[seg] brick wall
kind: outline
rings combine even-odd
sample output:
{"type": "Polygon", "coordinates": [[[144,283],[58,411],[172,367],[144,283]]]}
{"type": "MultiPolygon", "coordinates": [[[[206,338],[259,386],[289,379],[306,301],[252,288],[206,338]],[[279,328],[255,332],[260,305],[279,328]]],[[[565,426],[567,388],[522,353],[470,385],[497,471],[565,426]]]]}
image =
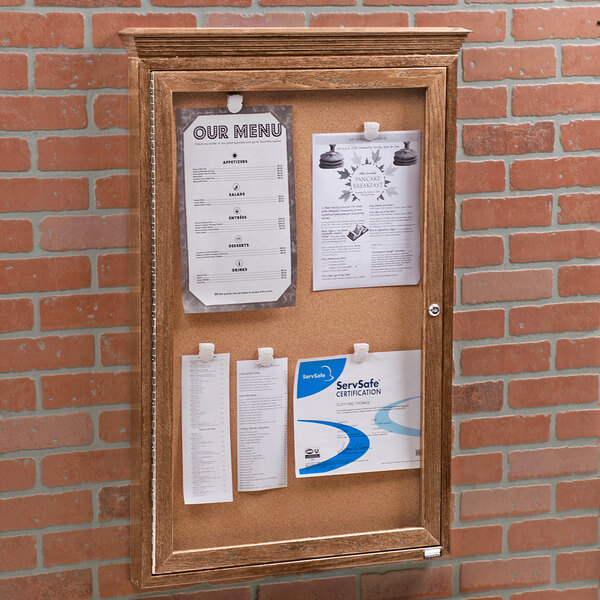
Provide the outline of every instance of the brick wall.
{"type": "Polygon", "coordinates": [[[181,600],[394,600],[424,598],[455,598],[476,600],[597,600],[600,569],[597,528],[599,484],[600,251],[600,82],[599,11],[592,0],[505,0],[237,0],[0,0],[0,213],[0,453],[0,598],[13,600],[141,597],[128,582],[128,492],[126,94],[126,58],[114,32],[127,26],[266,26],[459,25],[472,29],[459,69],[456,262],[454,500],[453,558],[220,586],[148,595],[181,600]]]}

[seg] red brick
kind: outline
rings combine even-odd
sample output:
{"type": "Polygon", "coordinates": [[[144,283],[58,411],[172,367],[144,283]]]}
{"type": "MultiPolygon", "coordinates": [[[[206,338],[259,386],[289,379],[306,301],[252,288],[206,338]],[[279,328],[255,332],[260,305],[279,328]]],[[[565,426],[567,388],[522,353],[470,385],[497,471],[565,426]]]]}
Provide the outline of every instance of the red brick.
{"type": "Polygon", "coordinates": [[[452,392],[453,414],[469,414],[483,412],[491,412],[501,410],[503,403],[503,381],[489,381],[487,382],[478,382],[460,385],[453,385],[452,392]]]}
{"type": "Polygon", "coordinates": [[[100,208],[127,208],[129,205],[129,180],[127,175],[117,175],[106,177],[96,179],[95,192],[96,207],[100,208]]]}
{"type": "Polygon", "coordinates": [[[88,209],[88,183],[87,178],[74,179],[60,178],[9,178],[0,180],[0,213],[18,211],[29,212],[42,211],[88,209]]]}
{"type": "Polygon", "coordinates": [[[595,149],[600,149],[600,144],[599,140],[600,132],[600,120],[594,120],[589,119],[574,121],[561,125],[561,143],[565,151],[577,151],[595,149]]]}
{"type": "Polygon", "coordinates": [[[88,256],[57,256],[57,257],[21,259],[9,259],[0,261],[0,293],[6,293],[77,289],[89,286],[91,281],[91,270],[88,256]]]}
{"type": "Polygon", "coordinates": [[[554,124],[550,122],[537,122],[539,123],[503,124],[464,125],[462,136],[464,153],[472,156],[493,155],[518,154],[549,152],[554,151],[554,124]]]}
{"type": "Polygon", "coordinates": [[[473,88],[461,87],[457,93],[457,115],[458,119],[501,118],[507,116],[507,88],[502,86],[489,88],[473,88]]]}
{"type": "Polygon", "coordinates": [[[47,47],[52,48],[60,47],[73,48],[82,48],[84,40],[84,20],[82,14],[74,13],[48,13],[44,14],[33,12],[29,13],[4,11],[3,17],[0,23],[0,46],[9,46],[43,48],[47,47]]]}
{"type": "Polygon", "coordinates": [[[5,53],[0,56],[0,89],[17,90],[23,90],[28,88],[28,60],[26,54],[14,53],[5,53]]]}
{"type": "Polygon", "coordinates": [[[34,324],[33,303],[31,299],[27,298],[21,298],[17,299],[0,299],[0,333],[16,331],[32,330],[34,324]]]}
{"type": "Polygon", "coordinates": [[[600,294],[600,265],[570,265],[559,267],[558,273],[558,285],[559,295],[563,297],[582,295],[596,295],[600,294]]]}
{"type": "Polygon", "coordinates": [[[550,342],[545,341],[516,344],[500,344],[495,346],[473,347],[463,348],[461,356],[461,375],[486,375],[544,371],[550,368],[550,342]]]}
{"type": "Polygon", "coordinates": [[[27,130],[81,129],[87,127],[86,97],[82,96],[47,97],[41,96],[0,96],[0,128],[10,131],[27,130]]]}
{"type": "Polygon", "coordinates": [[[363,0],[363,6],[392,6],[396,5],[409,6],[418,6],[425,5],[423,6],[446,5],[454,5],[458,3],[458,0],[363,0]]]}
{"type": "Polygon", "coordinates": [[[471,273],[466,273],[462,278],[462,302],[466,304],[476,304],[488,302],[501,302],[523,300],[535,300],[552,297],[552,269],[537,269],[535,270],[491,271],[482,271],[471,273]]]}
{"type": "Polygon", "coordinates": [[[7,571],[34,568],[37,564],[37,551],[36,546],[37,540],[35,536],[18,536],[16,537],[4,537],[0,538],[0,571],[7,571]]]}
{"type": "Polygon", "coordinates": [[[116,410],[112,411],[106,411],[100,412],[98,417],[99,429],[99,438],[105,442],[110,443],[128,441],[130,438],[130,414],[129,410],[116,410]]]}
{"type": "Polygon", "coordinates": [[[127,519],[130,515],[130,494],[129,485],[123,486],[109,486],[101,488],[98,494],[98,521],[104,522],[116,519],[127,519]]]}
{"type": "Polygon", "coordinates": [[[585,45],[579,46],[562,45],[562,75],[567,76],[596,76],[600,75],[600,48],[596,46],[585,45]]]}
{"type": "Polygon", "coordinates": [[[446,598],[452,596],[452,588],[453,566],[443,566],[434,568],[422,569],[410,569],[398,571],[390,571],[383,573],[371,573],[363,574],[361,578],[361,598],[372,600],[411,600],[421,598],[446,598]]]}
{"type": "Polygon", "coordinates": [[[562,369],[577,368],[596,367],[600,366],[600,337],[588,337],[590,338],[567,339],[558,339],[556,345],[556,369],[562,369]]]}
{"type": "Polygon", "coordinates": [[[93,597],[92,569],[82,569],[66,571],[38,574],[12,578],[0,579],[0,596],[7,599],[34,599],[87,600],[93,597]]]}
{"type": "Polygon", "coordinates": [[[40,298],[40,317],[42,330],[87,328],[128,325],[129,297],[127,293],[105,293],[103,294],[94,294],[62,296],[49,296],[40,298]]]}
{"type": "Polygon", "coordinates": [[[0,156],[2,156],[2,163],[0,166],[0,170],[9,172],[26,171],[31,167],[31,159],[29,146],[26,140],[18,138],[0,138],[0,156]]]}
{"type": "Polygon", "coordinates": [[[600,302],[565,302],[560,304],[550,304],[542,306],[523,306],[511,308],[509,318],[510,334],[515,336],[536,333],[546,333],[553,332],[594,330],[600,326],[600,302]]]}
{"type": "Polygon", "coordinates": [[[463,200],[461,206],[461,226],[463,230],[516,227],[546,226],[551,224],[552,214],[552,196],[547,194],[542,196],[498,198],[472,198],[463,200]]]}
{"type": "Polygon", "coordinates": [[[33,248],[33,227],[30,220],[20,219],[6,219],[0,222],[0,252],[30,252],[33,248]]]}
{"type": "Polygon", "coordinates": [[[19,412],[23,410],[35,410],[36,406],[36,391],[33,379],[25,377],[10,379],[0,379],[0,411],[6,411],[19,412]]]}
{"type": "Polygon", "coordinates": [[[141,591],[130,582],[129,567],[128,563],[115,564],[104,565],[98,566],[98,586],[100,598],[112,598],[117,596],[138,594],[141,591]]]}
{"type": "Polygon", "coordinates": [[[463,563],[461,569],[460,588],[462,592],[473,592],[498,588],[537,586],[549,583],[551,575],[551,556],[515,558],[503,560],[482,561],[463,563]]]}
{"type": "Polygon", "coordinates": [[[41,376],[42,404],[45,409],[113,404],[129,403],[129,372],[122,371],[117,373],[75,373],[51,375],[45,375],[41,376]]]}
{"type": "Polygon", "coordinates": [[[38,140],[38,165],[41,170],[88,170],[122,168],[127,168],[127,136],[122,135],[106,136],[50,137],[38,140]]]}
{"type": "Polygon", "coordinates": [[[555,548],[569,546],[594,544],[597,540],[597,517],[573,517],[572,518],[556,519],[551,518],[518,522],[510,525],[508,533],[508,547],[510,551],[515,552],[546,548],[555,548]]]}
{"type": "Polygon", "coordinates": [[[129,280],[129,255],[124,253],[114,254],[99,255],[97,260],[98,276],[98,285],[101,287],[124,287],[128,286],[129,280]]]}
{"type": "Polygon", "coordinates": [[[598,38],[597,23],[597,12],[594,7],[589,7],[563,8],[518,8],[514,10],[512,34],[515,40],[536,40],[564,38],[598,38]]]}
{"type": "Polygon", "coordinates": [[[39,89],[83,89],[112,88],[127,88],[128,84],[127,71],[127,57],[123,54],[50,54],[38,53],[35,58],[34,64],[35,78],[35,86],[39,89]]]}
{"type": "Polygon", "coordinates": [[[560,582],[582,580],[592,580],[597,582],[600,571],[600,549],[557,554],[556,560],[556,581],[560,582]]]}
{"type": "Polygon", "coordinates": [[[559,196],[559,205],[560,211],[558,215],[558,220],[559,224],[575,223],[580,222],[600,222],[600,194],[586,194],[578,193],[576,194],[567,194],[559,196]]]}
{"type": "Polygon", "coordinates": [[[130,337],[128,332],[117,332],[113,333],[107,333],[102,335],[100,340],[101,364],[105,366],[120,365],[124,365],[129,364],[130,356],[130,337]]]}
{"type": "Polygon", "coordinates": [[[94,248],[122,248],[128,246],[128,218],[126,214],[119,214],[102,217],[93,215],[69,216],[49,216],[42,219],[40,223],[41,236],[40,241],[40,247],[46,250],[54,251],[75,250],[94,248]]]}
{"type": "Polygon", "coordinates": [[[454,340],[493,338],[500,338],[504,336],[504,310],[500,309],[486,309],[484,310],[460,311],[454,312],[453,317],[453,334],[454,340]]]}
{"type": "Polygon", "coordinates": [[[502,236],[472,236],[468,237],[456,237],[454,243],[455,247],[454,260],[454,264],[456,268],[477,266],[502,264],[504,257],[504,244],[502,236]]]}
{"type": "Polygon", "coordinates": [[[0,0],[0,6],[17,6],[25,4],[25,0],[0,0]]]}
{"type": "Polygon", "coordinates": [[[559,440],[589,437],[600,438],[600,410],[582,410],[559,413],[556,416],[556,436],[559,440]]]}
{"type": "Polygon", "coordinates": [[[510,262],[557,261],[563,261],[575,258],[596,258],[600,256],[600,229],[586,229],[584,230],[571,230],[537,233],[519,233],[510,235],[510,262]]]}
{"type": "Polygon", "coordinates": [[[406,27],[409,25],[409,18],[407,13],[403,12],[375,12],[371,13],[328,13],[312,14],[310,24],[313,27],[385,27],[389,26],[406,27]]]}
{"type": "Polygon", "coordinates": [[[47,336],[36,338],[20,338],[0,340],[0,372],[7,372],[54,369],[62,368],[92,366],[94,362],[94,339],[92,335],[71,335],[69,336],[47,336]]]}
{"type": "Polygon", "coordinates": [[[354,576],[339,577],[305,580],[290,582],[278,582],[258,585],[258,596],[259,600],[279,600],[282,598],[287,598],[291,600],[300,600],[317,598],[341,600],[356,600],[356,580],[354,576]]]}
{"type": "Polygon", "coordinates": [[[43,561],[45,567],[70,564],[91,560],[105,560],[129,557],[129,527],[125,526],[117,527],[106,527],[50,533],[43,535],[43,561]]]}
{"type": "Polygon", "coordinates": [[[530,408],[534,407],[597,402],[599,397],[598,388],[599,376],[595,374],[529,379],[512,379],[508,385],[508,403],[513,408],[530,408]]]}
{"type": "Polygon", "coordinates": [[[123,46],[117,32],[126,27],[197,27],[196,15],[188,13],[177,13],[173,14],[161,13],[140,14],[130,13],[100,13],[92,15],[92,40],[95,48],[122,48],[123,46]]]}
{"type": "Polygon", "coordinates": [[[81,483],[126,480],[130,478],[129,454],[129,448],[121,448],[117,449],[94,450],[87,452],[80,452],[45,455],[42,460],[42,480],[45,485],[51,487],[67,485],[76,485],[81,483]]]}
{"type": "Polygon", "coordinates": [[[502,535],[503,529],[501,525],[490,525],[490,526],[455,528],[451,530],[451,553],[453,557],[474,556],[488,554],[496,554],[502,552],[502,535]]]}
{"type": "Polygon", "coordinates": [[[467,48],[462,51],[463,69],[463,79],[468,82],[475,81],[491,81],[507,79],[536,79],[556,77],[556,59],[554,47],[549,46],[544,47],[498,48],[467,48]]]}
{"type": "Polygon", "coordinates": [[[12,452],[20,450],[41,449],[69,446],[74,446],[90,444],[94,438],[93,424],[88,413],[81,412],[68,414],[18,417],[0,420],[0,452],[12,452]]]}
{"type": "Polygon", "coordinates": [[[457,485],[498,482],[502,479],[502,462],[503,458],[501,453],[495,452],[496,453],[479,454],[455,455],[452,459],[452,484],[457,485]]]}
{"type": "Polygon", "coordinates": [[[550,590],[546,589],[538,591],[533,591],[514,594],[511,596],[511,600],[597,600],[597,594],[598,588],[578,588],[578,589],[554,590],[550,590]]]}
{"type": "Polygon", "coordinates": [[[506,171],[504,162],[500,161],[467,162],[461,161],[456,163],[456,193],[460,194],[499,191],[505,190],[505,183],[506,171]]]}
{"type": "Polygon", "coordinates": [[[556,488],[556,509],[559,511],[564,511],[582,509],[597,509],[600,504],[600,478],[572,481],[562,481],[557,483],[556,488]]]}
{"type": "MultiPolygon", "coordinates": [[[[227,12],[211,12],[205,16],[204,23],[204,27],[304,27],[306,18],[303,13],[277,13],[255,14],[247,14],[227,12]]],[[[295,0],[277,2],[279,1],[275,0],[268,4],[261,2],[262,5],[293,5],[295,0]]],[[[342,2],[331,2],[334,3],[345,4],[347,0],[342,0],[342,2]]],[[[354,3],[352,0],[347,3],[354,3]]]]}
{"type": "Polygon", "coordinates": [[[535,515],[549,512],[551,507],[551,485],[536,485],[534,486],[526,486],[477,490],[468,490],[461,492],[460,511],[461,520],[468,521],[487,519],[495,519],[505,517],[535,515]]]}
{"type": "Polygon", "coordinates": [[[190,6],[222,6],[224,5],[230,7],[246,7],[251,5],[251,0],[152,0],[152,5],[155,6],[183,7],[190,6]]]}
{"type": "MultiPolygon", "coordinates": [[[[525,3],[529,4],[534,3],[550,2],[553,0],[501,0],[501,4],[518,4],[525,3]]],[[[496,3],[496,0],[466,0],[467,4],[473,3],[482,4],[496,3]]],[[[487,599],[482,599],[485,600],[487,599]]]]}
{"type": "Polygon", "coordinates": [[[81,490],[54,494],[46,494],[0,499],[0,531],[7,531],[25,529],[39,529],[55,525],[77,524],[91,522],[93,514],[91,490],[81,490]]]}
{"type": "Polygon", "coordinates": [[[577,83],[573,84],[558,83],[554,84],[514,86],[512,94],[512,111],[514,116],[540,116],[575,113],[587,113],[600,111],[600,84],[577,83]]]}
{"type": "Polygon", "coordinates": [[[467,42],[494,42],[503,41],[506,36],[506,11],[452,11],[454,12],[444,11],[445,12],[423,13],[417,13],[415,16],[415,26],[420,27],[462,27],[472,30],[467,38],[467,42]]]}
{"type": "MultiPolygon", "coordinates": [[[[259,0],[259,5],[262,6],[330,6],[355,5],[357,4],[357,0],[259,0]]],[[[288,13],[274,13],[283,15],[288,13]]],[[[264,15],[256,15],[259,16],[269,16],[269,14],[264,15]]]]}
{"type": "Polygon", "coordinates": [[[575,474],[595,473],[598,469],[599,449],[593,446],[579,447],[545,448],[532,450],[514,451],[508,455],[509,467],[509,481],[524,479],[559,477],[569,476],[575,474]]]}
{"type": "Polygon", "coordinates": [[[127,105],[128,99],[126,95],[110,94],[99,95],[93,102],[94,122],[98,128],[105,129],[113,127],[128,128],[128,110],[127,105]]]}
{"type": "Polygon", "coordinates": [[[477,448],[488,446],[522,444],[544,442],[549,440],[551,415],[511,415],[506,416],[478,418],[462,421],[460,428],[460,447],[464,449],[477,448]]]}
{"type": "Polygon", "coordinates": [[[34,0],[34,4],[37,6],[58,6],[81,7],[94,8],[108,6],[112,7],[119,6],[117,7],[132,6],[141,6],[141,0],[34,0]]]}
{"type": "Polygon", "coordinates": [[[31,458],[19,458],[15,459],[0,460],[0,492],[30,489],[35,485],[36,479],[36,468],[35,461],[31,458]]]}

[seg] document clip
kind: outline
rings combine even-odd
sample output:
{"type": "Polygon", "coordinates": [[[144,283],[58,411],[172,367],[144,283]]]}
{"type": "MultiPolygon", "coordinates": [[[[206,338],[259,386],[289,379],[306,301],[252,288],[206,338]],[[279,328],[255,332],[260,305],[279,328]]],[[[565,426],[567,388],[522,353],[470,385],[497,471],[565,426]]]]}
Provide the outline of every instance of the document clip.
{"type": "Polygon", "coordinates": [[[364,362],[367,357],[369,350],[369,343],[354,343],[354,361],[358,363],[364,362]]]}
{"type": "Polygon", "coordinates": [[[206,362],[210,362],[214,358],[214,354],[215,346],[213,343],[199,343],[199,357],[201,361],[206,362]]]}
{"type": "Polygon", "coordinates": [[[380,124],[377,122],[364,122],[364,136],[368,141],[372,141],[376,139],[379,133],[380,124]]]}
{"type": "Polygon", "coordinates": [[[227,95],[227,107],[230,113],[238,113],[241,111],[243,102],[243,94],[238,94],[231,93],[227,95]]]}
{"type": "Polygon", "coordinates": [[[259,365],[264,367],[271,366],[273,362],[273,356],[274,352],[272,347],[263,347],[258,349],[258,359],[259,365]]]}

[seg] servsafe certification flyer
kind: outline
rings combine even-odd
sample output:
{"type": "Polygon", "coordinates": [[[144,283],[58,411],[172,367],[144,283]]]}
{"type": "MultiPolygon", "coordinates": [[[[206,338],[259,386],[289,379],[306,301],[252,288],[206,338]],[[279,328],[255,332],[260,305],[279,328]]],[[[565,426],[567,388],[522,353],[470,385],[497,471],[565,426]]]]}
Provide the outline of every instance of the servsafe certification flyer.
{"type": "Polygon", "coordinates": [[[294,425],[296,477],[305,477],[420,468],[420,350],[371,353],[362,363],[355,362],[352,355],[299,360],[296,369],[294,393],[294,425]]]}
{"type": "Polygon", "coordinates": [[[293,200],[293,186],[291,126],[291,107],[251,107],[238,114],[231,114],[225,109],[181,109],[177,111],[177,127],[179,150],[178,160],[184,312],[204,312],[294,305],[295,296],[295,215],[293,200]]]}
{"type": "Polygon", "coordinates": [[[418,284],[420,280],[420,171],[421,131],[389,131],[380,133],[375,141],[367,141],[362,134],[313,134],[313,289],[317,290],[418,284]]]}

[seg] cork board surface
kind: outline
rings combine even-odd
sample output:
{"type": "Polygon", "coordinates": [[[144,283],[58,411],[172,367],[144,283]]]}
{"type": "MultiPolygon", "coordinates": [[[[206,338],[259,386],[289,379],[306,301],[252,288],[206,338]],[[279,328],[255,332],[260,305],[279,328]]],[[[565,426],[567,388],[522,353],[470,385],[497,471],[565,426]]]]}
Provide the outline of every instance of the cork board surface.
{"type": "MultiPolygon", "coordinates": [[[[425,93],[423,89],[350,90],[261,92],[244,92],[244,105],[293,105],[298,261],[297,296],[295,307],[225,313],[183,314],[180,285],[172,284],[173,330],[173,373],[172,456],[173,550],[178,551],[377,531],[420,526],[420,470],[413,470],[299,479],[294,476],[292,407],[294,372],[298,359],[351,353],[354,342],[368,342],[372,351],[421,349],[423,289],[421,285],[312,292],[312,133],[361,132],[363,121],[379,121],[382,130],[424,129],[425,93]],[[183,503],[181,457],[181,355],[197,353],[198,342],[215,342],[216,351],[231,353],[230,383],[232,458],[234,485],[234,502],[188,506],[183,503]],[[273,346],[276,357],[288,356],[289,413],[288,420],[288,488],[239,494],[236,490],[236,360],[256,359],[259,346],[273,346]]],[[[174,98],[175,108],[198,108],[225,105],[226,95],[217,93],[177,93],[174,98]]],[[[158,275],[181,281],[179,245],[173,244],[172,271],[158,275]]],[[[176,197],[173,193],[173,212],[177,212],[176,197]]]]}

